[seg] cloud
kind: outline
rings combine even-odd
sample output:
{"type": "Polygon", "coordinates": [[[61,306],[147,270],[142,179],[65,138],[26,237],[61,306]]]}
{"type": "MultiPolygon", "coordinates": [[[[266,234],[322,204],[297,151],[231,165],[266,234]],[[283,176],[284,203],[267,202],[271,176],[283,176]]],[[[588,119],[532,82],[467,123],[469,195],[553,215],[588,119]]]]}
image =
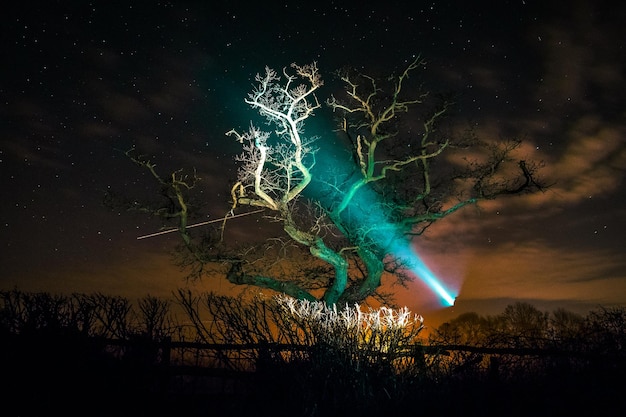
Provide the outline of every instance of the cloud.
{"type": "MultiPolygon", "coordinates": [[[[565,221],[559,217],[565,212],[572,213],[588,203],[590,199],[614,199],[617,208],[623,200],[621,190],[626,170],[626,128],[624,102],[626,83],[624,65],[615,49],[614,39],[622,24],[609,16],[603,20],[597,17],[603,12],[587,2],[576,2],[571,8],[549,20],[542,20],[528,29],[526,46],[543,57],[538,68],[529,67],[527,71],[537,71],[538,77],[530,82],[514,103],[492,113],[481,120],[477,133],[483,139],[498,140],[513,133],[524,137],[524,144],[515,154],[516,158],[543,162],[544,166],[539,173],[545,182],[553,184],[546,192],[500,199],[481,203],[479,211],[466,208],[461,216],[456,213],[445,220],[441,226],[429,233],[439,238],[461,234],[480,235],[482,231],[502,227],[508,222],[525,222],[542,219],[553,219],[557,222],[565,221]],[[500,113],[509,114],[505,118],[500,113]]],[[[499,81],[503,76],[496,71],[484,69],[480,63],[472,66],[472,74],[487,93],[498,94],[499,81]]],[[[568,215],[568,221],[572,222],[576,218],[568,215]]],[[[468,156],[481,158],[479,154],[468,156]]]]}
{"type": "Polygon", "coordinates": [[[506,298],[517,299],[558,300],[567,299],[590,303],[606,304],[623,302],[623,295],[626,290],[626,274],[616,271],[624,271],[626,262],[609,251],[576,251],[551,247],[540,241],[518,243],[508,242],[501,246],[476,251],[468,264],[460,295],[461,298],[478,299],[506,298]]]}
{"type": "Polygon", "coordinates": [[[569,138],[566,149],[559,159],[555,161],[547,170],[557,179],[556,190],[560,200],[567,202],[576,202],[589,197],[616,191],[622,179],[623,172],[626,168],[626,132],[622,127],[606,125],[596,117],[590,116],[578,121],[567,134],[569,138]]]}

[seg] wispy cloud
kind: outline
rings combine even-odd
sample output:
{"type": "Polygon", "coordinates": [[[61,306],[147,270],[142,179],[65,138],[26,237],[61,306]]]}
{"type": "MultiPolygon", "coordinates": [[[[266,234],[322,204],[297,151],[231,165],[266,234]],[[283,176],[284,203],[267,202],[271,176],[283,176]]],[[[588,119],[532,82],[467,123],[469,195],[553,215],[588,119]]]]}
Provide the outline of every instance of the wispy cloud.
{"type": "Polygon", "coordinates": [[[540,241],[515,243],[509,242],[503,245],[475,251],[473,259],[468,263],[461,294],[462,297],[483,299],[496,298],[519,298],[552,300],[571,299],[582,301],[601,303],[621,302],[626,288],[626,275],[615,273],[626,268],[626,261],[616,257],[614,253],[605,250],[591,251],[576,251],[554,248],[540,241]]]}

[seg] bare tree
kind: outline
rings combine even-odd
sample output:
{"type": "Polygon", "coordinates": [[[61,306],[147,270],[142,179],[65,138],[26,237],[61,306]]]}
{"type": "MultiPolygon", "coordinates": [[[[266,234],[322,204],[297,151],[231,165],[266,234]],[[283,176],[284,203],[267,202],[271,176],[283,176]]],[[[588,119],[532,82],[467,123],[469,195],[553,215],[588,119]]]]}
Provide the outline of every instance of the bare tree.
{"type": "Polygon", "coordinates": [[[279,222],[286,235],[268,241],[266,248],[235,252],[226,250],[221,239],[226,220],[217,236],[194,245],[188,227],[185,194],[194,185],[195,175],[184,181],[180,173],[174,173],[169,180],[162,180],[149,160],[133,157],[134,161],[146,168],[169,190],[176,208],[164,214],[176,218],[188,255],[182,263],[193,266],[199,276],[207,263],[220,262],[227,265],[226,277],[230,282],[272,289],[299,299],[314,300],[323,299],[327,304],[360,302],[370,297],[386,298],[380,290],[383,273],[392,273],[402,285],[416,274],[429,272],[415,265],[410,243],[432,224],[469,205],[504,195],[542,190],[544,186],[536,179],[537,164],[511,158],[520,142],[515,140],[502,143],[482,142],[470,133],[457,138],[440,127],[452,104],[449,100],[436,101],[426,92],[408,85],[409,76],[425,65],[419,56],[398,74],[383,81],[359,72],[347,71],[339,73],[344,93],[325,101],[326,106],[317,98],[323,83],[316,63],[302,66],[294,64],[280,73],[270,68],[256,76],[256,86],[244,101],[264,118],[269,129],[264,130],[253,124],[245,131],[231,130],[226,134],[241,143],[242,152],[236,159],[239,165],[238,177],[231,189],[231,216],[241,207],[263,208],[266,218],[279,222]],[[322,107],[333,110],[339,129],[313,134],[308,122],[322,107]],[[441,156],[471,148],[480,158],[465,158],[462,166],[441,156]],[[426,108],[425,116],[405,117],[419,105],[426,108]],[[285,267],[285,262],[302,263],[294,268],[285,267]]]}

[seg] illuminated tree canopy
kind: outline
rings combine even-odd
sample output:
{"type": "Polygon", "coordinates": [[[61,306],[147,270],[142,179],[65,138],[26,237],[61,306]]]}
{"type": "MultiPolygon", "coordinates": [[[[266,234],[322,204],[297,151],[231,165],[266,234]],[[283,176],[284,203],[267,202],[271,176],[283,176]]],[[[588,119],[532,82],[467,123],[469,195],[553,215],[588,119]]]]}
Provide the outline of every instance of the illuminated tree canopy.
{"type": "Polygon", "coordinates": [[[539,191],[546,187],[536,179],[537,164],[514,157],[521,141],[481,141],[470,131],[455,134],[447,131],[442,124],[454,104],[451,100],[439,99],[408,82],[426,63],[418,56],[397,74],[383,80],[349,69],[336,73],[341,88],[320,98],[325,86],[316,63],[301,66],[293,64],[279,72],[268,67],[255,78],[255,86],[244,102],[259,113],[265,124],[251,123],[246,131],[234,129],[225,134],[241,144],[241,153],[234,159],[240,169],[231,189],[231,210],[213,232],[193,236],[188,229],[188,199],[197,177],[176,172],[166,179],[160,177],[149,160],[127,152],[134,162],[148,169],[162,185],[171,209],[156,214],[176,219],[183,242],[181,264],[191,268],[193,276],[212,275],[216,271],[206,265],[221,265],[228,280],[233,283],[268,288],[300,299],[324,301],[329,304],[364,301],[368,296],[388,301],[388,295],[381,292],[383,274],[389,274],[402,284],[416,277],[422,279],[448,304],[454,303],[454,295],[447,292],[414,251],[414,242],[429,226],[466,206],[505,195],[539,191]],[[228,220],[247,206],[263,210],[263,218],[280,224],[284,235],[270,238],[263,247],[231,248],[224,239],[224,228],[230,227],[228,220]],[[332,115],[333,124],[326,128],[312,117],[323,112],[332,115]]]}

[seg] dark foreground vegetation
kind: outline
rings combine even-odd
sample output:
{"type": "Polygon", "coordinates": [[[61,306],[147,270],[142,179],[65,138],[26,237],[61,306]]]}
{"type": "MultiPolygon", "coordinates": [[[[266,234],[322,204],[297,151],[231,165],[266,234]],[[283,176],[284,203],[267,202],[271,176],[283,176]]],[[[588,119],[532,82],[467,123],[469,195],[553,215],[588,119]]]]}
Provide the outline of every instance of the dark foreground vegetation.
{"type": "Polygon", "coordinates": [[[85,416],[389,416],[394,415],[425,416],[532,416],[625,415],[626,407],[626,309],[600,308],[584,317],[561,309],[547,314],[525,303],[510,305],[498,316],[461,315],[422,339],[418,320],[390,322],[381,327],[368,323],[366,331],[353,338],[352,319],[340,309],[333,323],[329,318],[311,322],[312,310],[289,310],[273,299],[220,297],[212,294],[193,295],[181,290],[172,302],[147,297],[134,304],[125,299],[100,294],[61,296],[0,290],[0,359],[2,387],[0,414],[6,416],[80,415],[85,416]]]}

